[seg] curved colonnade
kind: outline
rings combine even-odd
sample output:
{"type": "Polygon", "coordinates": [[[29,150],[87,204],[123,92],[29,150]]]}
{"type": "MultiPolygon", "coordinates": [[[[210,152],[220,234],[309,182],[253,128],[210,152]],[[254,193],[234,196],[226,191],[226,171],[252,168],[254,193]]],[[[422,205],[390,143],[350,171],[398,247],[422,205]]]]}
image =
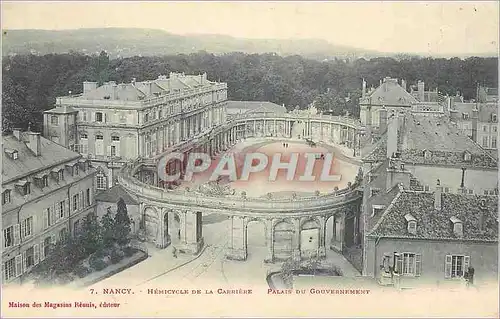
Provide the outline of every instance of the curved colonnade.
{"type": "MultiPolygon", "coordinates": [[[[359,151],[359,137],[360,123],[350,118],[327,116],[315,116],[289,113],[266,115],[261,114],[238,116],[225,123],[206,130],[186,141],[175,145],[156,157],[149,159],[140,158],[126,164],[119,173],[118,183],[139,200],[142,217],[141,227],[145,230],[148,239],[162,249],[171,244],[180,252],[197,254],[204,244],[202,233],[202,214],[213,213],[227,215],[231,224],[226,257],[231,259],[246,260],[248,253],[247,227],[251,221],[264,222],[267,252],[265,260],[269,262],[291,258],[297,259],[314,256],[323,257],[326,253],[326,247],[342,251],[343,247],[359,243],[359,215],[362,196],[358,189],[358,185],[354,182],[344,189],[307,197],[291,197],[286,199],[256,198],[247,197],[244,193],[236,194],[224,194],[216,191],[203,193],[177,188],[171,184],[164,184],[158,181],[156,164],[161,157],[170,152],[183,152],[186,156],[191,152],[205,152],[214,156],[243,140],[251,138],[310,139],[314,141],[343,147],[343,153],[355,159],[359,151]],[[333,219],[333,236],[330,242],[326,242],[327,224],[329,219],[333,219]]],[[[171,161],[168,165],[169,171],[183,173],[187,162],[171,161]]]]}

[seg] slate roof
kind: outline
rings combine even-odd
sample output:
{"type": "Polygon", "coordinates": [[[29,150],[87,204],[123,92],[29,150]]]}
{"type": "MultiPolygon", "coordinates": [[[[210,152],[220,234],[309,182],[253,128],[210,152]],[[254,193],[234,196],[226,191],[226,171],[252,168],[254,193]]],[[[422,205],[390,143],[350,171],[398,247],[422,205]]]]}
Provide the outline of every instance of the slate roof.
{"type": "Polygon", "coordinates": [[[44,111],[44,113],[53,114],[66,114],[79,112],[70,106],[65,105],[63,106],[56,106],[55,108],[48,110],[44,111]]]}
{"type": "Polygon", "coordinates": [[[107,100],[105,99],[128,101],[138,101],[146,97],[146,94],[141,91],[134,85],[130,83],[123,83],[118,85],[109,83],[106,83],[96,89],[85,93],[81,96],[85,99],[98,100],[107,100]],[[116,89],[116,99],[112,98],[114,93],[112,92],[116,89]],[[116,85],[116,88],[113,86],[116,85]]]}
{"type": "Polygon", "coordinates": [[[276,104],[271,102],[263,101],[227,101],[227,113],[231,115],[233,114],[250,113],[275,113],[279,114],[286,113],[286,109],[284,106],[276,104]]]}
{"type": "Polygon", "coordinates": [[[398,84],[396,79],[385,78],[382,84],[376,89],[370,93],[369,92],[365,98],[360,99],[360,104],[382,105],[391,106],[410,106],[414,103],[419,102],[415,98],[402,87],[398,84]]]}
{"type": "Polygon", "coordinates": [[[100,193],[96,195],[96,201],[104,202],[117,203],[120,198],[124,198],[123,199],[127,205],[138,205],[138,201],[133,198],[123,187],[119,185],[115,185],[109,189],[100,193]]]}
{"type": "MultiPolygon", "coordinates": [[[[457,165],[462,165],[472,167],[497,168],[497,160],[476,143],[466,136],[459,132],[456,126],[452,125],[450,121],[445,117],[432,117],[410,113],[405,115],[404,124],[400,126],[398,133],[398,149],[401,153],[402,160],[406,162],[418,164],[448,165],[452,166],[457,165]],[[464,152],[469,152],[471,155],[471,161],[464,161],[464,152]],[[431,151],[431,157],[426,159],[424,155],[424,151],[431,151]]],[[[387,138],[384,136],[371,153],[367,154],[364,158],[365,162],[381,161],[386,158],[387,138]]]]}
{"type": "Polygon", "coordinates": [[[66,148],[45,138],[40,135],[41,152],[41,156],[35,156],[31,150],[26,145],[24,141],[27,141],[27,132],[21,132],[21,141],[12,135],[7,135],[2,137],[3,141],[2,150],[4,153],[2,159],[2,185],[14,180],[19,179],[34,173],[40,170],[47,169],[53,166],[79,159],[81,155],[66,148]],[[13,159],[5,154],[6,150],[18,150],[18,159],[13,159]]]}
{"type": "Polygon", "coordinates": [[[492,119],[491,114],[498,114],[498,103],[478,103],[480,104],[472,103],[455,103],[451,111],[455,111],[459,112],[460,117],[458,118],[462,119],[462,114],[469,114],[469,122],[472,118],[472,113],[473,109],[475,109],[477,104],[478,110],[478,122],[491,122],[492,119]]]}
{"type": "Polygon", "coordinates": [[[369,236],[378,236],[404,238],[437,239],[445,240],[460,239],[454,235],[450,218],[454,217],[460,219],[463,224],[463,240],[498,241],[498,196],[488,196],[457,194],[442,194],[442,209],[438,211],[434,209],[434,193],[421,192],[401,191],[400,196],[396,198],[394,204],[382,214],[381,219],[370,233],[369,236]],[[417,220],[417,231],[415,235],[409,234],[407,230],[407,223],[404,216],[409,213],[417,220]],[[483,219],[483,228],[480,227],[481,215],[483,219]]]}

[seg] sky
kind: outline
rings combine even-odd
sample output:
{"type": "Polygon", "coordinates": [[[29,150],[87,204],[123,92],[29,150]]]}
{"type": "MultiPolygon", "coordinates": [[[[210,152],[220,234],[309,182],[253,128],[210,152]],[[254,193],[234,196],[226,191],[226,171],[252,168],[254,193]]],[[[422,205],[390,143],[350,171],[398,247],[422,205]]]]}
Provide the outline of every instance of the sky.
{"type": "Polygon", "coordinates": [[[79,2],[74,1],[54,2],[2,2],[2,29],[49,29],[53,30],[87,28],[118,27],[161,29],[176,34],[219,34],[247,38],[306,38],[323,39],[335,44],[386,52],[400,52],[434,54],[492,53],[498,51],[499,25],[499,1],[482,2],[478,1],[462,2],[454,1],[436,2],[419,2],[415,1],[399,2],[380,1],[354,2],[315,2],[311,1],[297,2],[212,2],[208,1],[198,2],[99,2],[95,1],[79,2]]]}

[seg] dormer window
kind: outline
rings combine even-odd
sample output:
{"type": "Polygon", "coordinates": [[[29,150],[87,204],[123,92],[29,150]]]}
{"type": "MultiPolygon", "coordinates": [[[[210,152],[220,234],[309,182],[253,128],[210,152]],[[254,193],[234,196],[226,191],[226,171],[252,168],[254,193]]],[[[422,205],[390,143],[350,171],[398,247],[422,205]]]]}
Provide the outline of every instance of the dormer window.
{"type": "Polygon", "coordinates": [[[64,170],[62,169],[61,168],[58,172],[58,179],[59,181],[64,180],[64,170]]]}
{"type": "Polygon", "coordinates": [[[463,120],[469,120],[469,114],[467,113],[462,113],[462,116],[463,120]]]}
{"type": "Polygon", "coordinates": [[[406,214],[405,217],[405,218],[407,222],[407,229],[409,234],[415,235],[416,233],[417,227],[417,223],[415,218],[410,214],[406,214]]]}
{"type": "Polygon", "coordinates": [[[8,157],[14,160],[16,160],[18,157],[18,151],[13,149],[5,149],[5,153],[9,156],[8,157]]]}
{"type": "Polygon", "coordinates": [[[463,156],[464,161],[471,161],[471,155],[470,153],[466,151],[463,156]]]}
{"type": "Polygon", "coordinates": [[[491,114],[491,118],[492,122],[496,123],[497,121],[497,115],[498,114],[495,113],[491,114]]]}
{"type": "Polygon", "coordinates": [[[385,206],[383,205],[372,205],[372,213],[371,217],[373,217],[382,214],[385,209],[385,206]]]}
{"type": "Polygon", "coordinates": [[[44,187],[48,187],[48,177],[49,176],[45,175],[43,177],[42,175],[41,181],[41,185],[42,189],[44,187]]]}
{"type": "Polygon", "coordinates": [[[30,186],[30,182],[29,182],[25,180],[22,180],[18,182],[17,181],[16,186],[20,194],[24,196],[30,194],[31,192],[30,186]]]}
{"type": "Polygon", "coordinates": [[[2,205],[7,204],[11,202],[11,191],[10,189],[6,189],[2,194],[2,205]]]}
{"type": "Polygon", "coordinates": [[[423,153],[425,159],[430,159],[432,155],[432,153],[428,150],[424,150],[423,153]]]}
{"type": "Polygon", "coordinates": [[[452,224],[453,228],[453,232],[455,236],[459,237],[463,237],[463,224],[461,220],[455,217],[451,217],[450,220],[452,224]]]}
{"type": "Polygon", "coordinates": [[[370,197],[377,195],[380,191],[380,189],[378,188],[371,188],[370,191],[370,197]]]}
{"type": "Polygon", "coordinates": [[[79,173],[79,167],[78,165],[74,165],[73,168],[73,173],[74,175],[78,175],[79,173]]]}

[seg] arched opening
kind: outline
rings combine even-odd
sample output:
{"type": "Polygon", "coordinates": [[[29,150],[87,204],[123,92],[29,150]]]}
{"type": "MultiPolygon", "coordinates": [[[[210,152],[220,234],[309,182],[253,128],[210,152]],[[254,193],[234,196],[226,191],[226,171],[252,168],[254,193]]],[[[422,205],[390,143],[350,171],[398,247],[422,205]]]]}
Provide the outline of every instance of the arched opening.
{"type": "Polygon", "coordinates": [[[252,256],[261,255],[263,260],[266,253],[266,230],[264,222],[257,220],[253,220],[248,222],[246,226],[246,245],[248,258],[252,258],[252,256]]]}
{"type": "Polygon", "coordinates": [[[274,231],[274,257],[278,260],[285,260],[291,258],[293,254],[293,243],[294,229],[293,224],[288,222],[283,221],[275,225],[274,231]]]}
{"type": "Polygon", "coordinates": [[[335,232],[336,222],[334,214],[327,219],[327,220],[325,224],[325,244],[328,248],[335,239],[335,232]]]}
{"type": "Polygon", "coordinates": [[[302,224],[300,236],[300,242],[301,256],[308,258],[317,257],[318,255],[318,251],[320,244],[320,227],[319,223],[315,220],[309,220],[302,224]]]}

